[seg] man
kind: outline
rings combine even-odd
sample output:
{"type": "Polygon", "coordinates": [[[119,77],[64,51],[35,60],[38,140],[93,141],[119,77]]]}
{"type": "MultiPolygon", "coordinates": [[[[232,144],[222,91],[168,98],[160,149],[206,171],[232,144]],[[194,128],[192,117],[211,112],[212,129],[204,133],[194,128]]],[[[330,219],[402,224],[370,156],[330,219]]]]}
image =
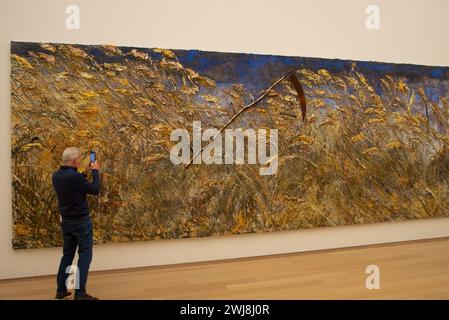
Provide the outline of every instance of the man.
{"type": "Polygon", "coordinates": [[[96,162],[90,163],[89,168],[92,173],[93,181],[89,182],[82,173],[78,173],[77,169],[80,165],[82,160],[82,156],[79,148],[74,147],[70,147],[65,149],[62,155],[62,161],[63,165],[53,174],[52,179],[53,184],[57,197],[61,218],[61,228],[64,242],[63,247],[63,255],[61,260],[57,277],[57,291],[55,299],[68,299],[72,293],[67,291],[66,282],[72,262],[74,258],[76,249],[78,246],[78,267],[76,277],[75,300],[99,300],[86,293],[86,286],[89,268],[92,259],[93,237],[93,232],[92,223],[89,215],[89,211],[86,194],[91,194],[95,195],[99,194],[100,189],[99,180],[99,164],[96,162]]]}

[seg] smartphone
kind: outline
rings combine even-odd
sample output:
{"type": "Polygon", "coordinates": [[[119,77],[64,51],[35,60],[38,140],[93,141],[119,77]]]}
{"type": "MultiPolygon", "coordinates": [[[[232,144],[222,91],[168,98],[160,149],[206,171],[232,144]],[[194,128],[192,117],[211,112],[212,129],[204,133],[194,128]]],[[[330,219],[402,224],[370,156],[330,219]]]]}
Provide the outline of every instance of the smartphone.
{"type": "Polygon", "coordinates": [[[90,151],[90,162],[92,163],[96,162],[96,155],[95,151],[90,151]]]}

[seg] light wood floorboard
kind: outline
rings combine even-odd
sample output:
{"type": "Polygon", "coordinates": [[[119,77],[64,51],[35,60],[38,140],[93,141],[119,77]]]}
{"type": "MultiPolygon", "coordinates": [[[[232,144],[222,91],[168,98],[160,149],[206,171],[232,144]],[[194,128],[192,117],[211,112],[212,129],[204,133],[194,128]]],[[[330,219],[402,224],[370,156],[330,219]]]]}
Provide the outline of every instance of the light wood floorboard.
{"type": "MultiPolygon", "coordinates": [[[[88,292],[103,299],[449,299],[449,238],[391,244],[301,253],[297,253],[240,259],[132,269],[93,272],[89,274],[88,292]],[[368,290],[365,286],[365,268],[372,264],[379,266],[381,274],[381,288],[377,290],[368,290]]],[[[52,299],[55,291],[55,276],[0,280],[0,299],[52,299]]]]}

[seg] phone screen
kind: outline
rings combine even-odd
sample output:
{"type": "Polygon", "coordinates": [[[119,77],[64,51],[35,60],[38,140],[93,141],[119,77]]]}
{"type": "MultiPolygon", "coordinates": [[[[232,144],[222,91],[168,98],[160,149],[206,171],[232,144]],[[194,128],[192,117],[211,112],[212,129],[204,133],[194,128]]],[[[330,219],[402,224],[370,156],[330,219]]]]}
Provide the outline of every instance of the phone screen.
{"type": "Polygon", "coordinates": [[[90,162],[96,162],[96,153],[93,151],[91,151],[90,154],[90,162]]]}

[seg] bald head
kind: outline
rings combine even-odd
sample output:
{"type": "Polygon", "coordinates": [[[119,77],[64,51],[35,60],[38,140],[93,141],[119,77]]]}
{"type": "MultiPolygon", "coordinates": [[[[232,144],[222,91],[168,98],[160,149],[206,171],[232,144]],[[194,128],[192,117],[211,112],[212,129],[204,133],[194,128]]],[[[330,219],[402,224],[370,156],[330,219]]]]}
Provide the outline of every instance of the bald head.
{"type": "Polygon", "coordinates": [[[79,148],[75,147],[68,147],[63,151],[62,158],[62,164],[76,167],[78,166],[81,159],[81,152],[79,148]]]}

